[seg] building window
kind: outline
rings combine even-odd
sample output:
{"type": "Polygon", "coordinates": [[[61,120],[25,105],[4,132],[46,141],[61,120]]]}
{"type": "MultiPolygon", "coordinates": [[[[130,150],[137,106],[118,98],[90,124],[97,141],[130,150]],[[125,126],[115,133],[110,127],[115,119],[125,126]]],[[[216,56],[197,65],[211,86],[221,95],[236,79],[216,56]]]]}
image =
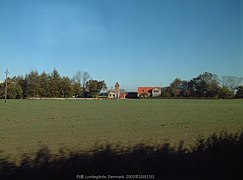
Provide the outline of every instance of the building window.
{"type": "Polygon", "coordinates": [[[159,93],[159,90],[154,90],[154,93],[159,93]]]}

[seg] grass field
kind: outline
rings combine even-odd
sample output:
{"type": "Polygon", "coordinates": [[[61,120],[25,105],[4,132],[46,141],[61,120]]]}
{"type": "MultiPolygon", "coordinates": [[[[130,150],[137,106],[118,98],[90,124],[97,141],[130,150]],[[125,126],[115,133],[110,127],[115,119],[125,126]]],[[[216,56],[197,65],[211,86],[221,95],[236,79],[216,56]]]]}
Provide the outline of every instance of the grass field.
{"type": "Polygon", "coordinates": [[[5,105],[3,101],[0,102],[0,150],[7,154],[14,156],[24,153],[35,151],[41,146],[45,145],[55,152],[60,147],[73,150],[76,149],[82,149],[86,150],[94,146],[94,144],[111,143],[125,146],[129,146],[142,142],[151,145],[166,142],[176,145],[181,140],[185,140],[185,145],[189,146],[193,144],[198,135],[202,135],[206,136],[226,130],[229,132],[235,132],[239,130],[243,130],[243,100],[127,100],[115,101],[103,100],[97,101],[63,100],[9,100],[5,105]]]}

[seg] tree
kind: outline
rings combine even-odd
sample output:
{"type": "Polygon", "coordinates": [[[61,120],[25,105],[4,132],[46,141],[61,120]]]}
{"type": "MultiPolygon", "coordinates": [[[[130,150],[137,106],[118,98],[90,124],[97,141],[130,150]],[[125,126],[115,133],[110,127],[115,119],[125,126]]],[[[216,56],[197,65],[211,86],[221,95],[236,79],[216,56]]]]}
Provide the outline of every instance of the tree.
{"type": "Polygon", "coordinates": [[[73,79],[75,82],[80,84],[81,87],[82,79],[82,74],[84,74],[80,71],[79,71],[77,72],[76,73],[73,77],[73,79]]]}
{"type": "Polygon", "coordinates": [[[161,96],[164,97],[169,97],[167,98],[171,97],[171,93],[169,92],[171,92],[170,87],[162,87],[161,92],[161,96]]]}
{"type": "Polygon", "coordinates": [[[230,99],[234,97],[234,92],[228,88],[226,87],[222,87],[221,89],[220,87],[219,94],[219,98],[226,99],[230,99]]]}
{"type": "Polygon", "coordinates": [[[212,79],[210,83],[208,85],[208,89],[206,95],[208,97],[218,97],[220,89],[219,85],[219,81],[216,79],[212,79]]]}
{"type": "Polygon", "coordinates": [[[61,87],[62,93],[62,97],[66,98],[68,97],[72,97],[73,93],[73,89],[71,79],[70,81],[69,77],[63,77],[61,81],[61,87]]]}
{"type": "Polygon", "coordinates": [[[187,84],[187,89],[190,93],[191,98],[192,97],[196,97],[197,96],[195,84],[194,82],[195,82],[193,78],[192,80],[188,81],[187,84]]]}
{"type": "Polygon", "coordinates": [[[180,95],[183,97],[190,97],[192,94],[190,90],[190,82],[186,81],[182,81],[181,85],[180,86],[180,95]]]}
{"type": "Polygon", "coordinates": [[[61,96],[61,78],[57,70],[58,69],[54,69],[51,75],[50,82],[50,87],[51,97],[53,97],[57,98],[61,96]]]}
{"type": "Polygon", "coordinates": [[[14,98],[19,99],[23,98],[24,94],[23,93],[24,81],[25,83],[23,76],[15,76],[12,78],[13,84],[14,82],[14,86],[16,93],[16,97],[14,98]]]}
{"type": "Polygon", "coordinates": [[[4,83],[0,83],[0,98],[3,99],[4,97],[5,92],[5,88],[4,83]]]}
{"type": "Polygon", "coordinates": [[[106,87],[106,85],[104,81],[90,80],[87,82],[87,92],[90,93],[91,97],[98,97],[98,96],[100,93],[103,87],[106,87]]]}
{"type": "Polygon", "coordinates": [[[82,93],[82,84],[81,86],[82,80],[82,73],[83,72],[79,71],[73,76],[72,80],[73,92],[75,97],[80,97],[82,93]]]}
{"type": "Polygon", "coordinates": [[[40,91],[39,76],[37,71],[31,71],[30,73],[25,76],[24,89],[23,87],[24,91],[24,96],[29,97],[39,97],[40,93],[38,92],[40,91]]]}
{"type": "MultiPolygon", "coordinates": [[[[19,99],[23,98],[23,92],[22,88],[18,83],[16,80],[16,77],[12,78],[8,78],[7,85],[8,85],[7,98],[10,99],[19,99]]],[[[0,84],[0,98],[4,98],[5,96],[5,82],[0,84]]]]}
{"type": "Polygon", "coordinates": [[[91,77],[88,72],[83,72],[81,78],[82,86],[83,96],[85,96],[85,92],[87,87],[87,83],[91,78],[91,77]]]}
{"type": "Polygon", "coordinates": [[[87,84],[87,83],[91,78],[90,74],[87,72],[83,72],[79,71],[73,76],[73,80],[72,78],[73,83],[74,95],[77,97],[82,96],[84,97],[86,92],[87,84]]]}
{"type": "Polygon", "coordinates": [[[237,90],[236,97],[237,98],[243,98],[243,86],[239,86],[237,90]]]}
{"type": "Polygon", "coordinates": [[[23,95],[23,91],[20,85],[16,84],[18,83],[11,80],[8,82],[8,89],[7,98],[10,99],[20,99],[24,96],[21,95],[23,95]]]}
{"type": "Polygon", "coordinates": [[[180,89],[183,81],[181,79],[177,78],[170,84],[171,95],[175,97],[178,97],[176,96],[180,95],[180,89]]]}
{"type": "Polygon", "coordinates": [[[76,97],[80,97],[82,92],[82,90],[80,84],[74,81],[72,81],[73,91],[73,95],[76,97]]]}
{"type": "Polygon", "coordinates": [[[202,97],[213,97],[218,95],[219,93],[219,81],[217,75],[207,72],[204,73],[199,75],[198,77],[194,78],[193,79],[190,83],[190,88],[193,92],[194,97],[195,96],[202,97]]]}
{"type": "Polygon", "coordinates": [[[242,81],[242,78],[234,76],[223,76],[222,79],[222,86],[225,87],[229,88],[232,92],[233,91],[239,86],[242,81]]]}
{"type": "Polygon", "coordinates": [[[46,74],[48,73],[43,72],[40,76],[39,78],[40,86],[40,96],[43,97],[51,97],[50,81],[51,78],[50,75],[46,74]]]}
{"type": "MultiPolygon", "coordinates": [[[[94,97],[98,96],[102,88],[105,89],[107,88],[104,81],[90,80],[91,78],[88,72],[84,72],[78,71],[72,80],[67,76],[61,77],[57,69],[54,69],[52,73],[47,75],[46,71],[39,75],[37,71],[31,71],[30,73],[26,74],[24,78],[21,76],[15,76],[12,78],[8,77],[8,92],[7,97],[13,99],[19,98],[36,97],[51,97],[58,98],[65,97],[63,98],[69,97],[73,97],[74,94],[77,97],[79,97],[83,94],[85,97],[85,93],[90,96],[92,95],[94,97]],[[85,90],[88,90],[87,94],[85,90]]],[[[0,84],[0,98],[5,98],[5,85],[2,81],[0,84]]]]}

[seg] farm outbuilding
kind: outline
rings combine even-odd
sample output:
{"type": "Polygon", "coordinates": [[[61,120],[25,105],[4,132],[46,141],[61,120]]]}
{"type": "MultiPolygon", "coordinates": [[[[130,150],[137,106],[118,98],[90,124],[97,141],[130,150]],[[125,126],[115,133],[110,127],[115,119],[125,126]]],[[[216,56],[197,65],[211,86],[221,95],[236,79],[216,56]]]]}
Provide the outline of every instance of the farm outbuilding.
{"type": "Polygon", "coordinates": [[[110,99],[125,99],[126,97],[126,93],[124,89],[120,89],[120,86],[118,82],[116,82],[114,91],[113,89],[112,91],[112,89],[107,91],[108,97],[110,99]]]}
{"type": "Polygon", "coordinates": [[[110,89],[107,93],[108,95],[109,100],[110,99],[114,99],[116,94],[115,95],[115,91],[111,90],[110,89]]]}
{"type": "Polygon", "coordinates": [[[160,95],[161,95],[161,88],[159,87],[138,87],[138,97],[156,97],[160,95]]]}

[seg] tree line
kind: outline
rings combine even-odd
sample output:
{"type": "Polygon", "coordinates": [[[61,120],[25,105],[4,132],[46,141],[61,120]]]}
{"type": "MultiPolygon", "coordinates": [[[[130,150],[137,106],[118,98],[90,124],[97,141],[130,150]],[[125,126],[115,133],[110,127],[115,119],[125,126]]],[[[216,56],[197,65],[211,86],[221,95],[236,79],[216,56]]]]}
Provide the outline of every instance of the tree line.
{"type": "Polygon", "coordinates": [[[221,80],[220,80],[216,74],[208,73],[210,72],[206,72],[202,74],[201,74],[194,78],[188,81],[182,80],[180,78],[176,78],[168,87],[163,87],[162,90],[162,97],[196,97],[201,98],[199,97],[210,98],[220,98],[224,99],[239,98],[243,98],[243,88],[242,84],[243,78],[241,78],[233,76],[223,76],[221,80]]]}
{"type": "MultiPolygon", "coordinates": [[[[71,78],[65,76],[61,77],[57,69],[55,69],[50,73],[43,72],[39,75],[38,71],[32,71],[24,76],[17,76],[11,77],[13,78],[8,77],[7,82],[8,91],[7,92],[7,99],[19,99],[33,97],[61,98],[80,97],[97,97],[102,89],[106,89],[106,85],[105,81],[93,80],[88,72],[83,72],[79,71],[71,78]]],[[[0,98],[5,98],[5,87],[6,79],[4,83],[0,83],[0,98]]]]}
{"type": "MultiPolygon", "coordinates": [[[[71,78],[64,76],[62,77],[56,68],[50,73],[43,72],[39,75],[38,71],[32,71],[24,76],[15,76],[7,79],[7,88],[8,86],[7,97],[9,99],[18,99],[34,97],[60,98],[83,97],[98,97],[101,91],[102,90],[106,90],[107,88],[105,81],[93,80],[88,72],[83,72],[79,71],[71,78]]],[[[167,87],[162,87],[161,97],[171,97],[176,98],[185,97],[208,98],[220,98],[224,99],[239,98],[243,98],[243,88],[242,83],[243,79],[238,77],[232,76],[223,76],[220,80],[217,75],[207,72],[206,72],[188,81],[177,78],[167,87]]],[[[0,83],[0,98],[5,98],[5,82],[0,83]]]]}

